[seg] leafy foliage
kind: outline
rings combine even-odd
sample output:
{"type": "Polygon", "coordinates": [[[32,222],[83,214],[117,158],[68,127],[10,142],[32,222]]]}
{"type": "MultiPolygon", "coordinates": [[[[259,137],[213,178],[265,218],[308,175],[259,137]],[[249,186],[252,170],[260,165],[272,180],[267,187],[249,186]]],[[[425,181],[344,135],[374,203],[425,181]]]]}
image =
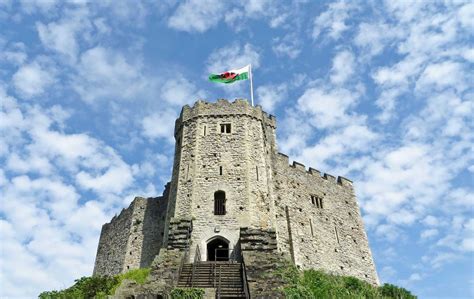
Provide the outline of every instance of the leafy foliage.
{"type": "Polygon", "coordinates": [[[95,297],[100,298],[105,298],[107,294],[110,294],[110,292],[118,283],[118,277],[99,276],[97,277],[83,277],[79,279],[75,280],[75,284],[67,289],[60,291],[47,291],[40,294],[38,298],[42,299],[67,298],[91,298],[95,297]]]}
{"type": "Polygon", "coordinates": [[[172,299],[199,299],[204,298],[205,291],[203,289],[197,288],[176,288],[172,290],[170,294],[172,299]]]}
{"type": "Polygon", "coordinates": [[[42,292],[39,296],[40,299],[52,299],[75,298],[105,298],[109,295],[113,295],[115,291],[124,279],[128,279],[133,280],[139,284],[142,284],[146,281],[151,269],[145,268],[141,269],[132,270],[123,274],[117,275],[112,277],[108,276],[103,276],[83,277],[76,280],[74,285],[66,289],[59,291],[54,290],[42,292]]]}
{"type": "Polygon", "coordinates": [[[325,273],[321,271],[312,270],[308,270],[300,272],[293,265],[280,270],[280,274],[286,282],[284,289],[285,294],[287,298],[339,298],[343,299],[356,298],[387,299],[391,298],[398,299],[416,299],[417,297],[411,294],[408,290],[389,284],[385,284],[380,287],[376,287],[366,282],[354,277],[338,276],[325,273]]]}

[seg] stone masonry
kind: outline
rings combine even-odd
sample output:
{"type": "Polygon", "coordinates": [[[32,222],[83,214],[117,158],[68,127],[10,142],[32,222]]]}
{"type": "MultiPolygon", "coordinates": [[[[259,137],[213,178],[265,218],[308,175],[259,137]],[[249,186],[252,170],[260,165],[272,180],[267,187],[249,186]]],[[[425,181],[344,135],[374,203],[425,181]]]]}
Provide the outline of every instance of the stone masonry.
{"type": "MultiPolygon", "coordinates": [[[[213,103],[198,100],[193,107],[185,105],[175,125],[176,142],[172,178],[162,197],[145,199],[137,197],[127,209],[103,226],[93,275],[115,274],[141,267],[148,267],[161,248],[170,251],[188,249],[187,262],[192,262],[199,246],[202,261],[208,259],[208,244],[217,239],[221,240],[229,249],[243,257],[247,268],[256,285],[261,275],[255,265],[258,260],[264,258],[271,264],[289,260],[301,269],[321,269],[334,274],[355,276],[373,284],[379,283],[352,182],[345,178],[325,174],[296,162],[290,165],[288,156],[278,152],[276,141],[276,118],[262,111],[260,106],[253,107],[245,100],[219,100],[213,103]],[[248,242],[250,236],[266,236],[259,242],[248,242]],[[185,244],[180,232],[190,231],[185,244]],[[217,206],[224,205],[224,212],[216,212],[217,206]]],[[[263,295],[266,290],[258,290],[263,295]]]]}

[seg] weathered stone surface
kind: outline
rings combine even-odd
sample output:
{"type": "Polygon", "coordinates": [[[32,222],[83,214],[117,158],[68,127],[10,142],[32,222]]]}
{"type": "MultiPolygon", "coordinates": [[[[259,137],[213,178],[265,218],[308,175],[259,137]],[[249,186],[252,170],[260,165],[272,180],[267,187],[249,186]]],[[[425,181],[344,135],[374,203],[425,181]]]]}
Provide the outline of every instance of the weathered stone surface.
{"type": "Polygon", "coordinates": [[[135,198],[131,205],[108,223],[103,226],[99,243],[94,271],[93,275],[115,275],[133,269],[149,267],[162,246],[163,242],[163,233],[166,211],[168,195],[168,188],[165,188],[164,196],[156,198],[143,198],[139,197],[135,198]]]}
{"type": "MultiPolygon", "coordinates": [[[[323,174],[311,167],[307,170],[303,164],[296,162],[290,163],[288,156],[278,152],[276,141],[276,118],[262,111],[261,107],[251,107],[246,100],[227,101],[219,100],[215,103],[199,101],[192,107],[185,105],[175,125],[175,136],[176,142],[173,169],[171,181],[152,218],[156,221],[138,223],[136,214],[138,203],[144,201],[149,205],[153,205],[152,200],[138,200],[103,228],[96,264],[96,273],[116,273],[150,264],[146,261],[161,248],[160,254],[189,249],[188,262],[193,262],[199,245],[201,261],[207,259],[207,243],[216,238],[224,239],[235,256],[243,255],[256,293],[266,296],[261,277],[265,271],[273,271],[271,266],[289,260],[302,269],[314,268],[341,275],[352,275],[377,285],[378,280],[354,191],[352,182],[346,178],[323,174]],[[216,191],[225,191],[225,215],[216,215],[213,210],[216,191]],[[140,242],[132,244],[132,238],[139,237],[144,232],[160,235],[149,245],[140,247],[140,242]]],[[[161,259],[171,266],[173,259],[161,259]]]]}

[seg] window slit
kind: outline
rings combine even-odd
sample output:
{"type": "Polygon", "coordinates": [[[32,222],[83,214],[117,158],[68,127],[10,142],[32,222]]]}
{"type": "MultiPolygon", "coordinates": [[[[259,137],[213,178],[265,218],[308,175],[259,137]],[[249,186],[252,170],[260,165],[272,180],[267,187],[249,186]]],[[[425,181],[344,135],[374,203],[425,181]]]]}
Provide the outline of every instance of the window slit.
{"type": "Polygon", "coordinates": [[[310,217],[309,221],[311,233],[312,236],[314,236],[313,225],[312,224],[312,220],[310,217]]]}
{"type": "Polygon", "coordinates": [[[206,135],[206,131],[207,127],[208,126],[204,125],[204,130],[203,133],[205,137],[206,135]]]}
{"type": "Polygon", "coordinates": [[[334,228],[335,232],[336,240],[337,238],[337,243],[340,244],[338,233],[336,225],[334,228]]]}
{"type": "Polygon", "coordinates": [[[219,166],[219,174],[222,175],[223,173],[223,167],[221,166],[219,166]]]}
{"type": "Polygon", "coordinates": [[[256,176],[257,182],[259,179],[259,177],[258,166],[256,166],[256,176]]]}

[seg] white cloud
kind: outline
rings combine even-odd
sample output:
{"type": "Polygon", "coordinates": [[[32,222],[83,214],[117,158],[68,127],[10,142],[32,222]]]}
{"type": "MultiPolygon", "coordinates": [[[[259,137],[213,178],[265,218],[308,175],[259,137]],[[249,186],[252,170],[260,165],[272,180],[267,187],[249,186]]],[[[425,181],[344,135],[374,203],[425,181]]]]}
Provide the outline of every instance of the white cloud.
{"type": "Polygon", "coordinates": [[[421,239],[427,239],[432,238],[437,235],[439,233],[437,229],[429,229],[422,231],[422,233],[420,235],[421,239]]]}
{"type": "Polygon", "coordinates": [[[292,59],[297,58],[301,52],[301,42],[295,33],[294,34],[286,35],[283,38],[279,37],[274,38],[273,43],[272,49],[278,57],[285,56],[285,55],[292,59]]]}
{"type": "Polygon", "coordinates": [[[121,53],[111,49],[102,47],[96,47],[86,51],[81,55],[78,67],[78,75],[74,78],[73,87],[81,96],[83,100],[89,103],[93,103],[96,101],[104,101],[109,99],[120,100],[140,99],[140,96],[152,89],[153,81],[145,76],[142,67],[141,62],[127,58],[121,53]]]}
{"type": "Polygon", "coordinates": [[[349,17],[349,12],[353,9],[350,4],[345,1],[341,0],[340,1],[329,4],[328,9],[315,18],[313,30],[312,35],[313,39],[318,39],[321,35],[326,34],[331,38],[335,40],[339,39],[344,31],[346,31],[349,27],[346,23],[346,21],[349,17]]]}
{"type": "Polygon", "coordinates": [[[183,76],[178,73],[174,78],[170,79],[165,82],[161,88],[161,97],[169,104],[173,106],[180,107],[185,105],[194,103],[196,100],[201,99],[205,97],[205,92],[196,88],[196,86],[183,76]]]}
{"type": "Polygon", "coordinates": [[[189,0],[180,3],[176,9],[169,18],[167,23],[169,27],[178,30],[189,32],[197,32],[202,33],[218,25],[221,21],[225,21],[233,30],[239,31],[245,26],[247,19],[263,19],[268,20],[269,25],[274,28],[282,25],[288,16],[278,1],[268,0],[253,0],[242,2],[229,3],[224,1],[207,0],[203,1],[193,0],[189,0]]]}
{"type": "Polygon", "coordinates": [[[203,32],[216,25],[221,19],[227,4],[223,1],[209,0],[202,1],[194,0],[189,0],[180,4],[172,16],[168,20],[168,26],[175,29],[191,32],[195,31],[199,32],[203,32]]]}
{"type": "Polygon", "coordinates": [[[359,153],[368,151],[371,143],[377,139],[377,135],[364,125],[355,125],[349,125],[323,138],[316,144],[312,146],[307,146],[302,149],[297,160],[299,161],[303,161],[309,165],[324,169],[328,169],[328,161],[343,161],[349,158],[351,159],[354,157],[349,153],[357,152],[359,153]]]}
{"type": "Polygon", "coordinates": [[[44,47],[55,51],[68,57],[73,62],[75,62],[77,54],[79,50],[79,44],[77,40],[79,36],[87,36],[93,27],[88,19],[88,11],[84,9],[79,9],[69,12],[68,15],[57,22],[53,22],[46,24],[39,22],[35,25],[41,41],[44,47]]]}
{"type": "Polygon", "coordinates": [[[20,95],[26,98],[30,98],[41,95],[46,92],[47,88],[52,85],[55,81],[54,71],[41,64],[37,60],[29,64],[21,66],[18,70],[13,76],[12,80],[15,87],[20,95]]]}
{"type": "Polygon", "coordinates": [[[165,110],[165,111],[154,113],[150,115],[145,117],[142,121],[142,125],[144,130],[143,135],[149,138],[164,138],[170,142],[170,143],[174,142],[174,126],[177,115],[174,110],[165,110]]]}
{"type": "Polygon", "coordinates": [[[0,62],[4,61],[10,63],[14,65],[23,65],[27,59],[26,48],[25,44],[21,42],[8,43],[2,40],[0,36],[0,62]]]}
{"type": "Polygon", "coordinates": [[[287,88],[286,84],[282,84],[278,85],[269,85],[259,86],[256,91],[256,98],[257,104],[260,104],[262,106],[263,110],[270,113],[274,111],[277,105],[283,100],[287,98],[287,88]]]}
{"type": "Polygon", "coordinates": [[[435,87],[435,90],[440,90],[447,87],[454,87],[458,89],[458,92],[462,92],[466,88],[466,84],[464,81],[464,73],[465,73],[461,64],[450,61],[446,61],[440,63],[432,64],[428,65],[425,69],[421,74],[416,84],[416,88],[420,90],[425,90],[431,87],[435,87]]]}
{"type": "Polygon", "coordinates": [[[350,91],[345,89],[331,89],[327,90],[323,88],[308,88],[298,100],[299,109],[304,112],[312,115],[313,116],[311,120],[312,125],[318,128],[327,128],[344,126],[351,121],[351,117],[346,112],[349,108],[355,104],[357,100],[357,95],[350,91]]]}
{"type": "Polygon", "coordinates": [[[334,58],[330,77],[332,83],[337,85],[338,84],[344,84],[348,79],[353,77],[355,69],[355,62],[354,56],[351,52],[347,50],[343,50],[338,53],[334,58]]]}
{"type": "Polygon", "coordinates": [[[392,26],[382,21],[375,23],[362,23],[359,25],[357,34],[354,39],[354,43],[361,49],[361,54],[363,55],[374,56],[380,54],[386,47],[390,45],[394,38],[399,38],[402,32],[399,27],[392,26]]]}
{"type": "Polygon", "coordinates": [[[260,66],[260,56],[258,48],[248,43],[241,45],[237,43],[234,43],[218,49],[212,52],[209,56],[207,60],[207,69],[208,73],[214,73],[226,71],[232,69],[239,68],[247,65],[251,63],[254,70],[260,66]]]}

